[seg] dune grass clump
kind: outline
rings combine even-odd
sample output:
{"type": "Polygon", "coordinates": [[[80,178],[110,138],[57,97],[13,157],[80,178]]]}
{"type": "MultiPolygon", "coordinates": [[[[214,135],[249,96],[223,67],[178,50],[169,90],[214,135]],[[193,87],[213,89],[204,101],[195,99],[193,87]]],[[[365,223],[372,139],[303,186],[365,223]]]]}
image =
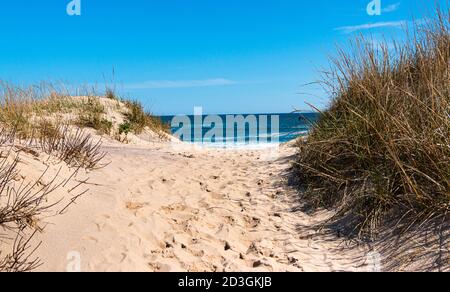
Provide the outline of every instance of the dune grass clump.
{"type": "Polygon", "coordinates": [[[40,150],[47,154],[58,158],[72,166],[93,169],[102,167],[101,161],[106,154],[100,149],[101,143],[85,132],[83,128],[90,127],[107,133],[113,125],[103,119],[104,107],[98,100],[92,97],[77,99],[53,92],[49,93],[44,92],[50,96],[42,96],[32,87],[25,89],[2,83],[0,98],[0,137],[8,137],[10,138],[5,143],[21,145],[30,151],[40,150]],[[74,122],[61,116],[65,114],[73,115],[74,122]],[[72,124],[79,125],[75,129],[72,124]],[[9,136],[4,133],[11,133],[9,136]]]}
{"type": "Polygon", "coordinates": [[[102,161],[107,154],[101,150],[101,140],[96,141],[88,134],[86,134],[81,128],[73,129],[66,125],[61,125],[56,128],[51,123],[48,127],[49,134],[40,135],[27,144],[43,151],[43,152],[54,156],[62,161],[66,162],[69,166],[78,167],[90,170],[101,168],[105,166],[102,161]]]}
{"type": "Polygon", "coordinates": [[[127,124],[131,131],[132,131],[136,134],[140,134],[144,130],[147,125],[147,115],[144,110],[142,104],[137,101],[127,101],[126,100],[125,105],[128,111],[124,113],[125,119],[125,123],[123,124],[127,124]]]}
{"type": "Polygon", "coordinates": [[[371,42],[362,38],[353,43],[351,52],[340,50],[337,58],[332,59],[332,69],[325,74],[323,83],[333,95],[333,101],[329,109],[321,113],[321,117],[312,130],[306,142],[299,142],[299,151],[295,165],[296,173],[305,189],[305,197],[311,206],[338,210],[332,220],[341,223],[362,235],[375,235],[384,224],[392,223],[403,231],[410,227],[429,222],[449,224],[450,197],[450,12],[438,12],[437,18],[415,26],[414,31],[405,43],[375,45],[371,42]]]}
{"type": "Polygon", "coordinates": [[[3,86],[1,94],[2,98],[0,98],[0,124],[4,127],[9,129],[14,128],[18,133],[26,135],[30,131],[32,127],[31,123],[27,116],[31,109],[28,103],[24,100],[15,100],[16,93],[21,95],[21,92],[16,91],[12,88],[8,86],[3,86]]]}
{"type": "Polygon", "coordinates": [[[119,100],[118,96],[116,94],[113,89],[107,88],[105,94],[105,98],[112,100],[119,100]]]}
{"type": "Polygon", "coordinates": [[[98,134],[111,136],[121,141],[124,135],[131,133],[139,135],[147,129],[155,132],[162,139],[167,139],[167,135],[170,131],[170,127],[158,118],[145,111],[141,103],[137,101],[121,99],[113,90],[107,89],[103,97],[98,96],[95,92],[89,92],[82,96],[71,96],[62,89],[46,84],[24,88],[11,85],[0,81],[0,126],[14,130],[18,138],[25,139],[34,138],[50,133],[51,127],[61,129],[66,125],[70,125],[83,129],[88,128],[96,130],[98,134]],[[119,124],[117,122],[117,117],[113,117],[116,122],[109,120],[110,114],[116,112],[123,116],[118,118],[119,124]]]}
{"type": "Polygon", "coordinates": [[[101,134],[105,134],[110,135],[112,130],[113,126],[112,122],[108,120],[104,117],[106,113],[105,107],[100,102],[98,98],[92,97],[87,97],[87,100],[79,104],[78,112],[78,116],[76,121],[76,125],[82,128],[92,128],[96,130],[101,134]]]}
{"type": "Polygon", "coordinates": [[[148,128],[156,133],[160,133],[162,134],[171,132],[169,126],[162,122],[160,118],[154,116],[148,112],[145,111],[143,105],[138,101],[135,100],[131,101],[125,101],[125,105],[127,110],[124,114],[125,120],[119,127],[119,132],[127,134],[131,132],[135,134],[141,134],[145,128],[148,128]]]}

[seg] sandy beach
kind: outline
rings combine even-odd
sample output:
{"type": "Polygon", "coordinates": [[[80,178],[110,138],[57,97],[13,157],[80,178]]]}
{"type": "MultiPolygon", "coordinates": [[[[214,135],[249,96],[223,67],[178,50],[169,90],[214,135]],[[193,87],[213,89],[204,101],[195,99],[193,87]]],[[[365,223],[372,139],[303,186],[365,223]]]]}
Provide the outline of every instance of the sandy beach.
{"type": "MultiPolygon", "coordinates": [[[[156,283],[196,287],[186,274],[193,272],[450,272],[450,1],[345,1],[333,6],[327,1],[190,1],[101,1],[65,0],[62,5],[35,1],[25,4],[20,1],[4,1],[2,20],[5,30],[0,41],[0,244],[0,272],[180,272],[185,275],[172,284],[155,274],[156,283]]],[[[245,278],[226,286],[269,287],[258,282],[271,277],[245,278]]],[[[199,278],[197,287],[210,288],[219,283],[199,278]]]]}
{"type": "MultiPolygon", "coordinates": [[[[25,239],[30,232],[35,232],[28,251],[38,247],[32,256],[40,260],[37,271],[101,272],[132,271],[161,272],[244,272],[383,271],[448,270],[448,246],[445,239],[448,233],[426,235],[427,228],[421,229],[411,237],[396,238],[389,229],[382,233],[379,240],[371,242],[345,236],[340,230],[324,225],[335,213],[323,209],[307,210],[298,185],[294,183],[296,176],[292,168],[299,151],[295,140],[288,143],[224,149],[198,146],[180,141],[169,135],[156,134],[150,128],[137,135],[129,133],[125,136],[101,135],[93,129],[85,128],[83,134],[94,146],[100,141],[99,156],[105,155],[96,168],[76,167],[52,154],[46,154],[39,145],[29,145],[16,139],[13,146],[7,143],[0,147],[0,157],[11,164],[17,156],[17,168],[9,184],[19,191],[24,186],[31,186],[30,195],[42,188],[49,191],[37,205],[51,207],[26,219],[25,239]]],[[[103,98],[98,98],[106,107],[106,115],[116,128],[123,122],[123,104],[103,98]]],[[[3,227],[1,235],[11,241],[17,232],[3,227]]],[[[11,245],[4,245],[2,252],[7,253],[11,245]]],[[[70,136],[75,132],[63,133],[70,136]]]]}
{"type": "MultiPolygon", "coordinates": [[[[288,146],[281,146],[278,160],[270,161],[264,159],[266,150],[224,150],[198,149],[169,142],[142,143],[138,145],[124,145],[110,141],[102,147],[108,154],[105,160],[111,163],[102,169],[86,173],[78,173],[76,180],[90,179],[84,187],[90,190],[77,200],[65,214],[43,220],[38,225],[47,227],[34,240],[43,242],[36,253],[42,260],[39,271],[70,271],[73,254],[81,260],[81,271],[343,271],[367,270],[364,248],[350,246],[337,238],[317,235],[312,226],[328,217],[327,212],[320,212],[311,216],[301,212],[298,207],[296,191],[290,189],[287,182],[287,172],[290,167],[290,157],[296,150],[288,146]]],[[[44,163],[34,156],[33,160],[35,173],[45,168],[44,163]]],[[[50,169],[57,169],[58,165],[52,165],[50,169]]],[[[25,154],[24,161],[31,158],[25,154]]]]}

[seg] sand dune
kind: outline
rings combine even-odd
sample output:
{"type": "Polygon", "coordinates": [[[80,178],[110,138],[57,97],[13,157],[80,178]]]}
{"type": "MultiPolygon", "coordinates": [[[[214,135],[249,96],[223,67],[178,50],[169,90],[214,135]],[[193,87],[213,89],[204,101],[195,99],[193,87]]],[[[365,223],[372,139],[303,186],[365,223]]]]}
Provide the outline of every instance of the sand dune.
{"type": "MultiPolygon", "coordinates": [[[[445,240],[432,245],[427,237],[400,242],[391,237],[382,242],[369,244],[339,236],[339,232],[317,229],[333,213],[326,211],[304,213],[297,189],[290,188],[290,170],[296,149],[288,144],[282,145],[275,151],[271,148],[249,149],[203,149],[172,139],[163,143],[160,136],[148,130],[139,135],[129,134],[124,144],[104,134],[102,149],[107,155],[104,161],[109,163],[106,167],[92,171],[70,168],[66,164],[36,150],[15,146],[14,151],[20,153],[19,175],[18,183],[39,181],[39,185],[45,185],[54,178],[60,187],[49,195],[47,204],[62,201],[30,225],[40,232],[33,238],[32,247],[41,244],[35,255],[41,259],[40,271],[275,271],[377,271],[385,268],[389,270],[437,270],[448,269],[448,246],[445,240]],[[429,255],[429,250],[438,251],[436,263],[429,255]],[[65,206],[74,199],[75,203],[66,210],[65,206]],[[395,252],[401,247],[399,258],[395,252]],[[69,183],[59,183],[70,178],[69,183]],[[76,196],[88,190],[82,197],[76,196]]],[[[117,101],[101,99],[108,107],[108,118],[117,127],[123,117],[117,113],[117,101]]],[[[96,139],[100,138],[93,129],[83,129],[96,139]]],[[[8,152],[10,148],[3,145],[0,154],[8,152]]]]}

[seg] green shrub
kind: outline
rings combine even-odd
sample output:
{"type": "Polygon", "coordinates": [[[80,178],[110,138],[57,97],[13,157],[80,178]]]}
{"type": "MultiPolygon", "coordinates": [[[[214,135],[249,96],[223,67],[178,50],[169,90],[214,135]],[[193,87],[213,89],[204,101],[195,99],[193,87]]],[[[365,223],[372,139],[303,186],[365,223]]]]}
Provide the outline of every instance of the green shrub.
{"type": "Polygon", "coordinates": [[[141,103],[137,101],[126,101],[125,104],[128,110],[124,114],[126,122],[129,126],[130,132],[137,134],[139,134],[143,132],[145,128],[148,128],[156,133],[161,134],[170,132],[169,126],[163,123],[161,119],[152,115],[152,114],[145,111],[141,103]]]}
{"type": "Polygon", "coordinates": [[[131,132],[131,128],[132,128],[130,123],[129,122],[125,122],[119,125],[119,133],[120,135],[124,134],[126,135],[130,133],[131,132]]]}

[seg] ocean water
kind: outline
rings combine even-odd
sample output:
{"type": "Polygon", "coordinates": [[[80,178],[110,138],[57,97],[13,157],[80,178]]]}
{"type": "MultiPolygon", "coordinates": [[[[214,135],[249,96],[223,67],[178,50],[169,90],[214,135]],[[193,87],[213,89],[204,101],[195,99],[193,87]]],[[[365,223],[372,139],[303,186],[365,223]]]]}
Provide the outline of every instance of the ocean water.
{"type": "Polygon", "coordinates": [[[173,134],[185,142],[215,145],[233,145],[237,146],[252,145],[259,145],[263,146],[268,144],[288,142],[300,136],[306,135],[311,127],[318,119],[319,115],[315,113],[289,113],[287,114],[254,114],[234,115],[172,116],[162,116],[161,119],[170,125],[173,134]]]}

